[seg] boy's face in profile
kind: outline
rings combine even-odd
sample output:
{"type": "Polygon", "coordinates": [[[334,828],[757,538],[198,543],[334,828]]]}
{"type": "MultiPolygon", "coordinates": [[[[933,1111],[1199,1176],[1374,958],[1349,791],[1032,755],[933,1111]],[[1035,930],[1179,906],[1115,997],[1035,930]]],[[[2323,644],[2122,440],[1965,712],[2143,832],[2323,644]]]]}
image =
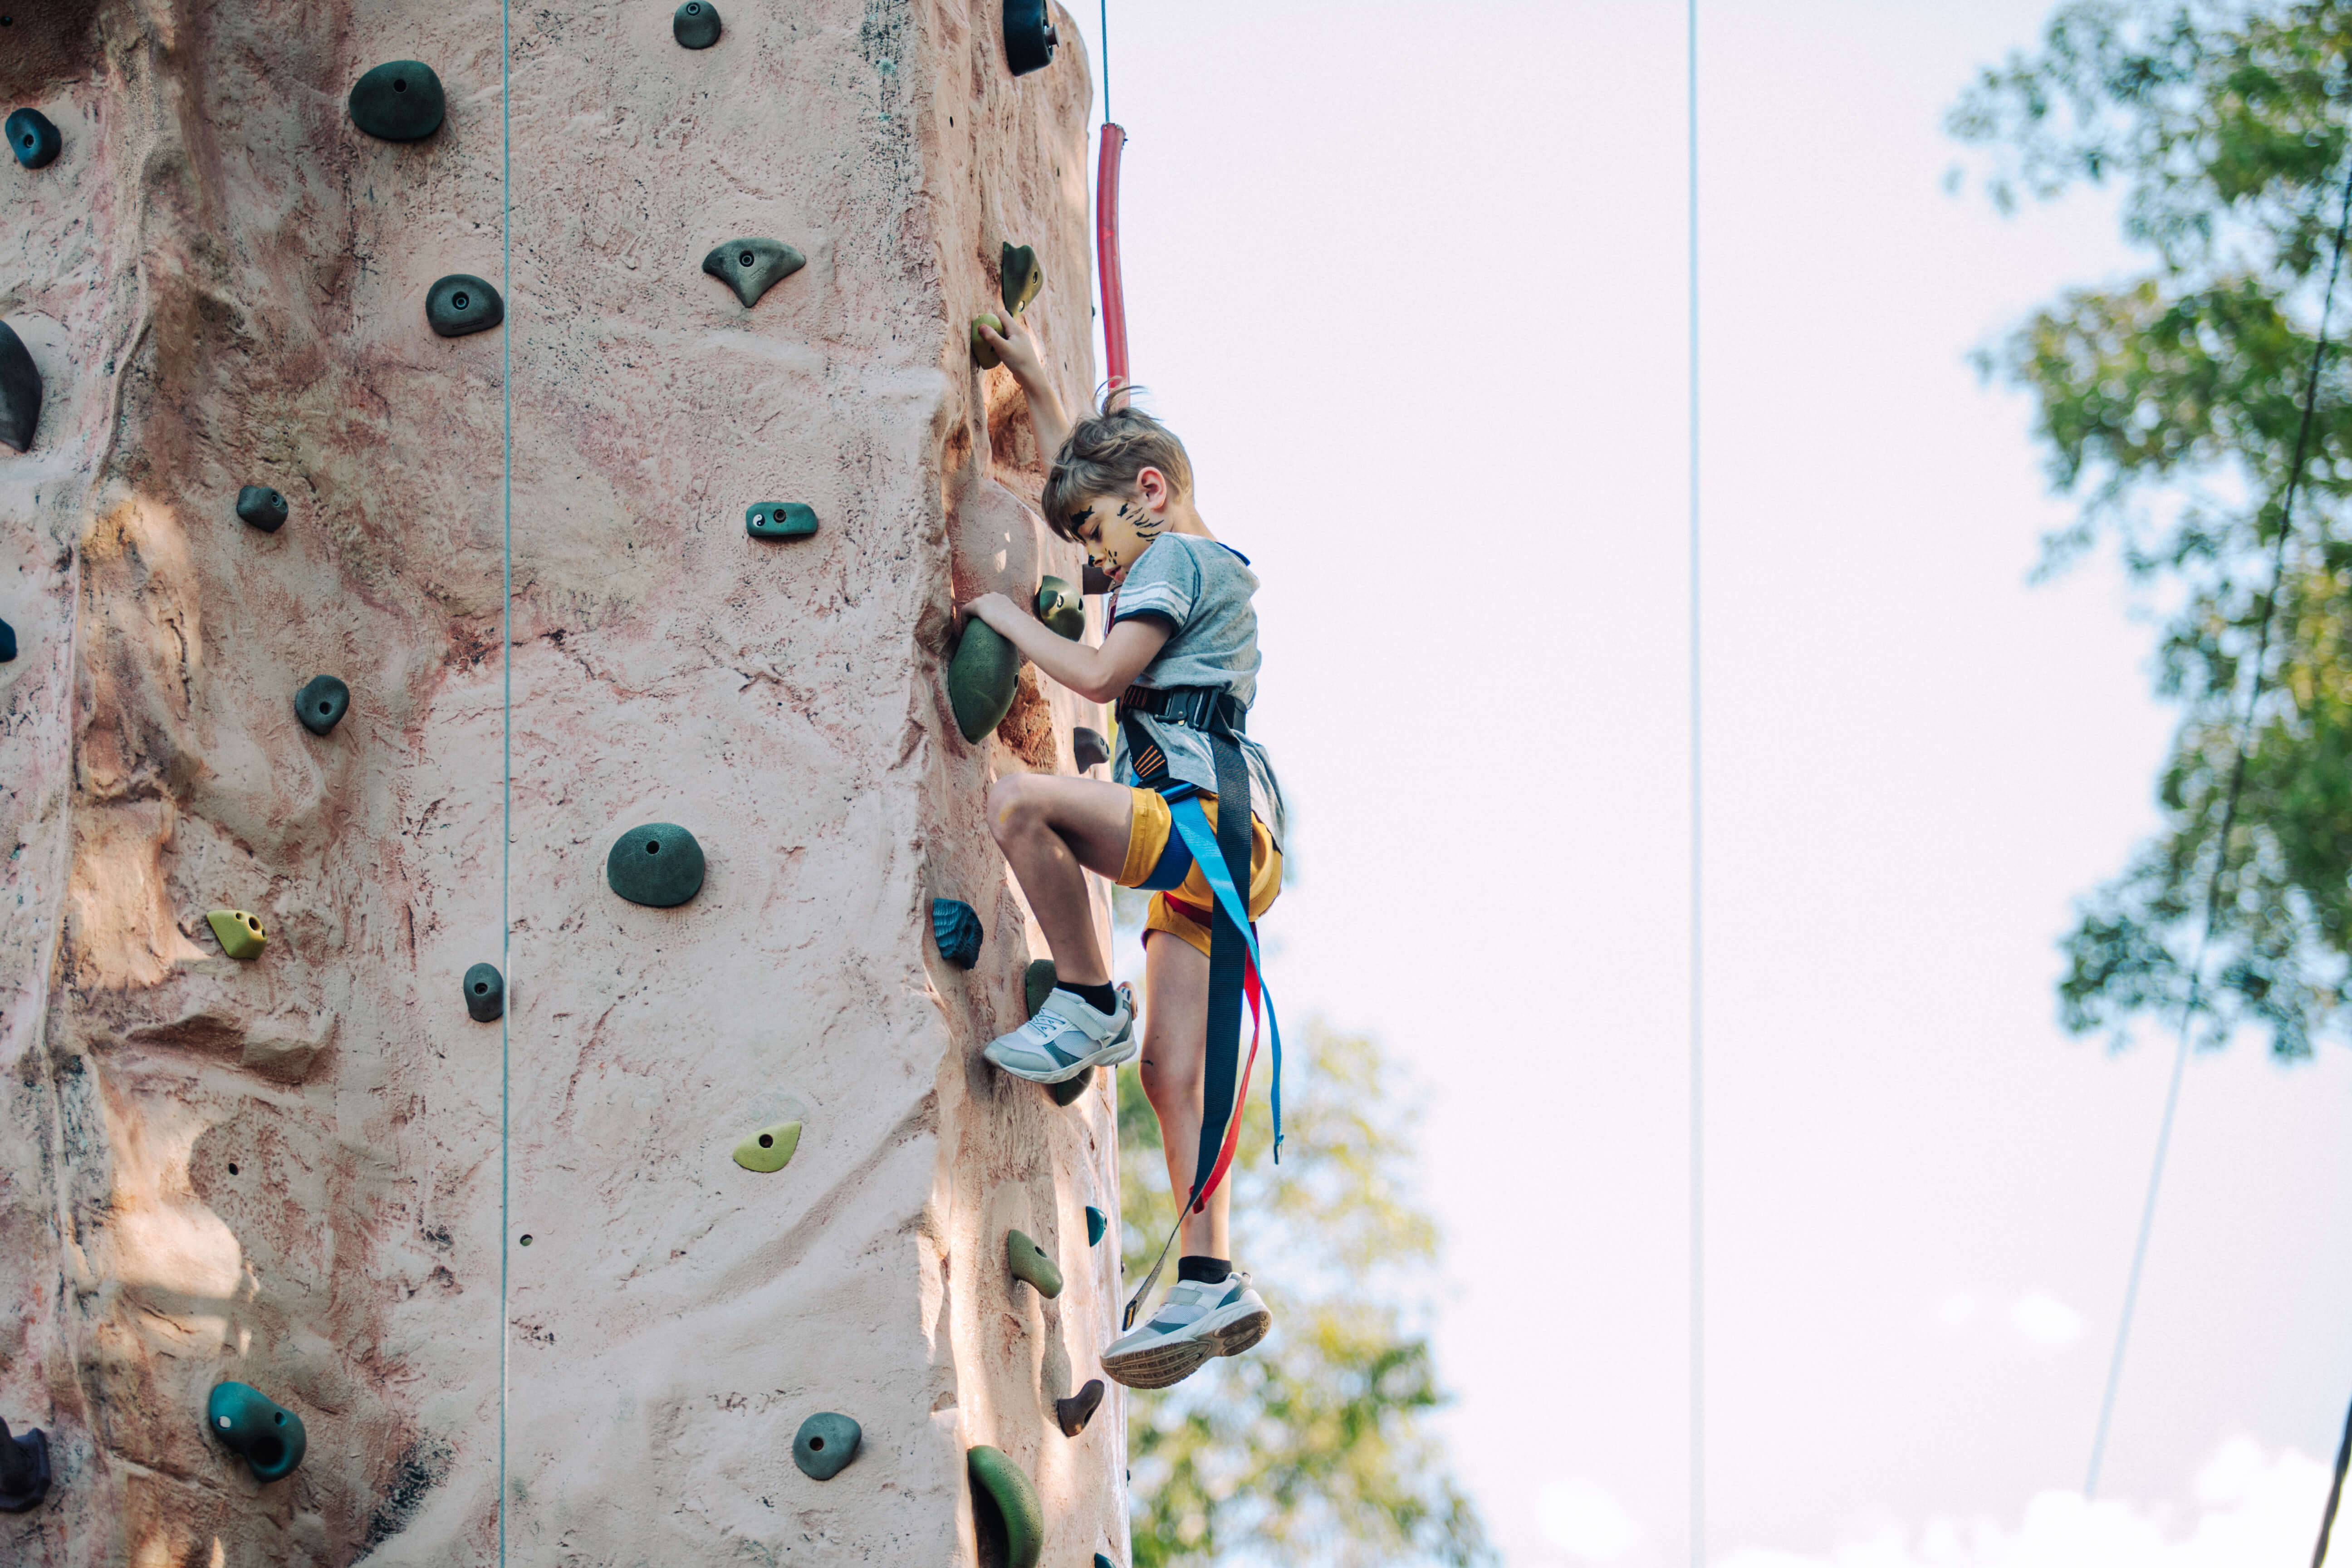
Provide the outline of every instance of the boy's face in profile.
{"type": "Polygon", "coordinates": [[[1145,469],[1138,496],[1089,498],[1079,504],[1071,516],[1072,534],[1086,547],[1090,562],[1115,582],[1120,581],[1152,542],[1169,527],[1165,510],[1166,484],[1156,469],[1145,469]],[[1152,504],[1156,495],[1161,504],[1152,504]]]}

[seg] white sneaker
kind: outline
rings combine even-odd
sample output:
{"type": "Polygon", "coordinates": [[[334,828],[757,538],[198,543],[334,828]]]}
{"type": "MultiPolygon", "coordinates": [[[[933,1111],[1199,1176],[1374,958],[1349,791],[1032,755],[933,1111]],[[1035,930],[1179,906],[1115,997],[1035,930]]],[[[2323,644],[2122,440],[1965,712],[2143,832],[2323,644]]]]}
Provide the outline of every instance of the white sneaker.
{"type": "Polygon", "coordinates": [[[1127,1387],[1153,1389],[1166,1387],[1182,1380],[1213,1357],[1240,1354],[1259,1343],[1270,1327],[1272,1314],[1257,1293],[1247,1287],[1245,1275],[1237,1272],[1216,1283],[1179,1280],[1147,1323],[1118,1339],[1104,1352],[1102,1366],[1108,1377],[1127,1387]]]}
{"type": "Polygon", "coordinates": [[[1134,1056],[1138,1047],[1132,1037],[1132,994],[1121,990],[1116,1010],[1106,1016],[1067,988],[1055,987],[1037,1014],[1027,1024],[992,1041],[982,1051],[987,1059],[1011,1075],[1039,1084],[1056,1084],[1076,1077],[1099,1065],[1115,1065],[1134,1056]]]}

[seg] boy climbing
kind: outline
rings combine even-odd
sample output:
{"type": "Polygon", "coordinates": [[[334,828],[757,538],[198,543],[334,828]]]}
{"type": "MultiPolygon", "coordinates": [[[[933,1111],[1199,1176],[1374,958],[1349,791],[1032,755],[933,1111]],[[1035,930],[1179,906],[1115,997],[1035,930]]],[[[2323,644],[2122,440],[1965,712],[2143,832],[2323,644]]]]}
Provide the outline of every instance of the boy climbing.
{"type": "Polygon", "coordinates": [[[1135,1056],[1131,1015],[1097,941],[1084,868],[1154,893],[1145,925],[1147,999],[1139,1074],[1160,1123],[1171,1188],[1181,1209],[1179,1279],[1152,1317],[1106,1349],[1104,1372],[1126,1386],[1156,1388],[1180,1382],[1213,1356],[1243,1353],[1265,1337],[1272,1314],[1230,1262],[1230,1189],[1222,1177],[1247,1073],[1234,1074],[1243,994],[1258,1009],[1254,922],[1279,892],[1285,813],[1265,752],[1244,733],[1260,664],[1252,597],[1259,583],[1243,555],[1216,541],[1194,507],[1190,460],[1178,438],[1114,390],[1097,413],[1071,426],[1045,374],[1034,338],[1017,318],[1001,331],[977,329],[1025,394],[1041,450],[1055,453],[1042,502],[1050,528],[1078,543],[1116,586],[1101,646],[1062,638],[1006,595],[988,594],[965,605],[1046,674],[1088,700],[1118,703],[1114,782],[1018,773],[997,781],[989,796],[990,825],[1050,945],[1058,984],[1034,1019],[987,1046],[987,1058],[1015,1077],[1050,1085],[1135,1056]],[[1247,813],[1220,816],[1226,801],[1246,803],[1247,813]]]}

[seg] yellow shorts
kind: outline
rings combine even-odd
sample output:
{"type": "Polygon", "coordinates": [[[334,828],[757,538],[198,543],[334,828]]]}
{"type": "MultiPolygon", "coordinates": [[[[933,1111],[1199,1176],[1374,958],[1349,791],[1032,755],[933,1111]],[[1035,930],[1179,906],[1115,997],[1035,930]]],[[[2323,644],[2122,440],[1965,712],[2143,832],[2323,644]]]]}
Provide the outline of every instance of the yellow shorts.
{"type": "MultiPolygon", "coordinates": [[[[1180,852],[1183,846],[1173,831],[1170,805],[1154,790],[1130,786],[1132,808],[1129,839],[1118,885],[1135,889],[1152,879],[1173,839],[1180,852]]],[[[1145,931],[1173,934],[1207,956],[1211,949],[1210,912],[1215,898],[1197,863],[1192,863],[1175,889],[1155,892],[1150,903],[1145,931]]],[[[1248,893],[1248,913],[1254,921],[1276,900],[1282,882],[1282,857],[1264,822],[1252,816],[1252,879],[1248,893]]],[[[1217,822],[1218,803],[1215,795],[1203,794],[1198,797],[1212,828],[1217,822]]]]}

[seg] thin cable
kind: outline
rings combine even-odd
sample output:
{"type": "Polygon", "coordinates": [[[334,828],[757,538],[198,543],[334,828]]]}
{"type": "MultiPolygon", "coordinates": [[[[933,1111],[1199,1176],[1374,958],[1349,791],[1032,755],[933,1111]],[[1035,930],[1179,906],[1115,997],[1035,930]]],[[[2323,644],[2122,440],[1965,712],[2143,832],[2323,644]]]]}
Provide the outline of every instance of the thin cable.
{"type": "MultiPolygon", "coordinates": [[[[501,769],[500,967],[509,995],[513,994],[510,948],[510,861],[512,837],[512,434],[511,345],[514,318],[511,277],[511,68],[509,5],[501,0],[502,262],[501,289],[507,310],[507,325],[501,332],[503,425],[502,491],[502,765],[501,769]]],[[[510,1226],[510,1010],[500,1013],[500,1221],[499,1498],[497,1514],[497,1557],[499,1568],[507,1564],[508,1432],[510,1394],[509,1277],[510,1226]]]]}
{"type": "Polygon", "coordinates": [[[2327,1554],[2332,1530],[2337,1512],[2347,1475],[2347,1463],[2352,1463],[2352,1409],[2347,1409],[2346,1425],[2336,1462],[2333,1479],[2313,1556],[2311,1568],[2323,1568],[2327,1554]]]}
{"type": "Polygon", "coordinates": [[[1686,0],[1688,380],[1689,1016],[1689,1386],[1690,1556],[1693,1568],[1703,1568],[1706,1555],[1701,566],[1697,0],[1686,0]]]}
{"type": "Polygon", "coordinates": [[[2315,414],[2317,385],[2326,351],[2334,296],[2340,274],[2348,227],[2352,229],[2352,172],[2347,172],[2317,335],[2307,373],[2297,437],[2284,497],[2271,587],[2263,603],[2250,690],[2233,749],[2233,761],[2205,898],[2207,918],[2192,954],[2189,985],[2182,1014],[2176,1051],[2108,1373],[2099,1409],[2084,1488],[2085,1499],[2095,1497],[2189,1056],[2205,954],[2219,927],[2221,886],[2228,863],[2230,839],[2237,818],[2251,743],[2265,679],[2268,648],[2293,531],[2294,501],[2303,474],[2315,414]]]}
{"type": "Polygon", "coordinates": [[[1103,121],[1108,124],[1112,119],[1110,106],[1110,65],[1108,48],[1108,0],[1100,0],[1100,28],[1098,43],[1102,62],[1103,97],[1103,121]]]}

